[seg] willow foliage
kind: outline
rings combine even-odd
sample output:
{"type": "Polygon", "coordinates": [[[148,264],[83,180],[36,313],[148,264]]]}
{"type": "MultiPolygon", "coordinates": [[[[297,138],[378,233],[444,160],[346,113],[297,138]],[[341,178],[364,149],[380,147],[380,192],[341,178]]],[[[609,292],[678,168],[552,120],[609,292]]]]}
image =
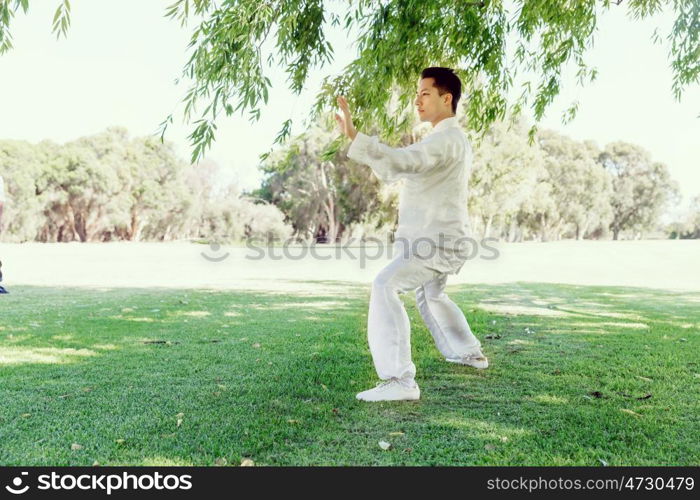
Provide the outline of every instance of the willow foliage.
{"type": "MultiPolygon", "coordinates": [[[[653,33],[653,42],[667,44],[673,76],[672,92],[678,100],[686,87],[700,81],[700,2],[696,0],[513,0],[455,1],[437,0],[361,0],[347,1],[297,0],[177,0],[166,8],[166,16],[185,26],[192,22],[190,57],[182,71],[191,85],[184,95],[184,116],[193,127],[190,137],[194,160],[200,159],[215,138],[217,120],[223,115],[246,114],[255,122],[268,99],[271,83],[267,75],[276,68],[285,68],[290,90],[299,94],[310,73],[333,60],[333,48],[326,36],[330,29],[340,28],[356,38],[357,57],[339,74],[326,77],[312,109],[310,119],[328,118],[336,95],[343,94],[348,98],[358,128],[375,129],[390,141],[397,139],[411,127],[411,105],[418,73],[425,67],[439,65],[457,68],[469,96],[465,108],[468,127],[484,132],[491,123],[530,107],[538,121],[560,90],[563,67],[571,61],[578,67],[577,75],[581,85],[594,80],[597,72],[584,61],[600,18],[613,8],[626,9],[633,21],[649,17],[666,8],[674,10],[675,22],[670,33],[653,33]],[[518,74],[535,75],[523,84],[518,99],[508,103],[506,97],[518,74]],[[263,51],[268,39],[274,49],[263,51]],[[516,44],[506,51],[507,40],[516,44]]],[[[11,48],[10,23],[17,11],[29,9],[29,0],[0,0],[0,53],[11,48]]],[[[60,36],[69,28],[70,2],[61,0],[53,22],[53,31],[60,36]]],[[[290,134],[292,121],[281,118],[281,127],[275,142],[283,142],[290,134]]],[[[563,115],[565,121],[575,117],[576,102],[563,115]]],[[[172,121],[172,114],[161,123],[161,134],[172,121]]]]}

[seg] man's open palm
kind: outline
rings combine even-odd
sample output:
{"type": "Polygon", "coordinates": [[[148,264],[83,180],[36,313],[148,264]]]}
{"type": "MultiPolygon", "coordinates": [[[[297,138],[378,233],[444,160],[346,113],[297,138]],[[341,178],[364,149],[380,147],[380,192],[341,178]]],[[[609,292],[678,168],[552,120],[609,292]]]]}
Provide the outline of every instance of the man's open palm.
{"type": "Polygon", "coordinates": [[[337,100],[338,104],[343,114],[342,118],[337,112],[334,117],[338,123],[339,128],[341,133],[345,135],[351,139],[354,139],[357,133],[353,123],[347,101],[343,96],[338,96],[337,100]]]}

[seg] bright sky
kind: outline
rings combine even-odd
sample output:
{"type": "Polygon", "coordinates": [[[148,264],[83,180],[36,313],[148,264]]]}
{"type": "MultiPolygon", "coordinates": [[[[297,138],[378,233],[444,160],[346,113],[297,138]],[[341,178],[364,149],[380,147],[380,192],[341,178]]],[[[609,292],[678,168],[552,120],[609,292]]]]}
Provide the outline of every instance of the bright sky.
{"type": "MultiPolygon", "coordinates": [[[[0,138],[38,141],[46,139],[63,142],[101,131],[112,125],[124,126],[134,135],[152,134],[167,115],[178,108],[187,87],[174,85],[188,56],[186,51],[190,28],[182,29],[177,22],[165,19],[163,13],[172,0],[72,0],[72,22],[67,39],[56,40],[51,34],[51,23],[58,1],[32,1],[28,15],[19,14],[12,27],[15,48],[0,58],[0,138]]],[[[588,61],[600,71],[597,81],[583,88],[577,87],[572,70],[565,78],[562,95],[554,102],[541,126],[555,129],[577,139],[594,139],[600,146],[616,140],[632,141],[650,150],[654,159],[666,163],[681,187],[685,206],[692,195],[700,195],[700,85],[687,89],[680,103],[673,100],[666,46],[653,45],[649,37],[656,26],[666,35],[673,19],[668,14],[642,23],[626,19],[623,6],[613,9],[602,18],[588,61]],[[567,126],[561,125],[560,114],[574,99],[579,101],[578,117],[567,126]]],[[[257,155],[268,150],[284,119],[293,116],[297,134],[325,74],[339,72],[355,55],[346,36],[340,30],[329,37],[337,55],[333,65],[316,72],[299,98],[286,89],[283,70],[269,74],[275,87],[258,123],[250,124],[245,118],[233,117],[220,121],[216,144],[207,156],[222,166],[230,177],[244,188],[257,187],[260,177],[257,167],[257,155]]],[[[175,143],[182,157],[189,158],[190,150],[186,137],[192,129],[180,123],[178,113],[165,138],[175,143]]]]}

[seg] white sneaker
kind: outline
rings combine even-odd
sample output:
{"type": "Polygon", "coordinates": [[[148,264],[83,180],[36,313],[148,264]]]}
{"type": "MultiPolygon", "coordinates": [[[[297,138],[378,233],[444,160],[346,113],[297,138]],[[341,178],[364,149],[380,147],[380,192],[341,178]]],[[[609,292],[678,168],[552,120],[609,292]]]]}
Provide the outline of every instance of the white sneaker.
{"type": "Polygon", "coordinates": [[[380,383],[374,388],[359,393],[355,396],[358,400],[371,402],[384,401],[417,400],[420,398],[420,390],[417,384],[414,383],[413,387],[409,387],[402,383],[396,379],[391,379],[380,383]]]}
{"type": "Polygon", "coordinates": [[[446,358],[446,361],[459,364],[466,365],[474,367],[478,369],[484,369],[488,367],[488,360],[484,354],[480,350],[476,353],[467,355],[459,358],[446,358]]]}

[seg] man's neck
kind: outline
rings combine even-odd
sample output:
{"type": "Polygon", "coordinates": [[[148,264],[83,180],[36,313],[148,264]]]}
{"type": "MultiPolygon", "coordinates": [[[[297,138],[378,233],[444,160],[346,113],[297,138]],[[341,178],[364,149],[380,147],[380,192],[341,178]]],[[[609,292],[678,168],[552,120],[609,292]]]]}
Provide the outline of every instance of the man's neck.
{"type": "Polygon", "coordinates": [[[433,127],[434,127],[440,122],[445,119],[454,117],[457,115],[453,114],[449,114],[451,115],[444,115],[431,122],[433,127]]]}

